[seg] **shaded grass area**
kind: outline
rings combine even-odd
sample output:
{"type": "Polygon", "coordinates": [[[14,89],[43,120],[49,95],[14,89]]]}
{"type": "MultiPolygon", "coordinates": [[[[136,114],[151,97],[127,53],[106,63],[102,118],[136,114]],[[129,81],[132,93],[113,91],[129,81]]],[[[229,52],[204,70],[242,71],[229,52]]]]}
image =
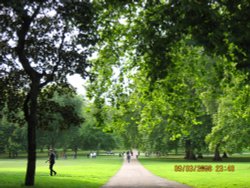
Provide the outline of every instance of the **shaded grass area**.
{"type": "MultiPolygon", "coordinates": [[[[35,187],[40,188],[44,187],[48,188],[69,187],[95,188],[100,187],[103,185],[118,171],[122,164],[122,159],[118,157],[108,156],[103,157],[98,157],[94,159],[83,158],[73,159],[65,159],[57,160],[54,168],[57,172],[57,175],[51,177],[49,174],[49,170],[48,163],[45,163],[46,158],[37,160],[36,167],[35,187]]],[[[26,159],[0,159],[0,187],[24,187],[24,181],[26,170],[26,159]]]]}
{"type": "Polygon", "coordinates": [[[235,157],[231,158],[225,159],[221,162],[211,162],[211,158],[205,158],[201,160],[195,161],[187,161],[183,159],[179,158],[143,158],[139,160],[143,165],[143,166],[154,174],[164,178],[182,183],[190,186],[196,188],[250,188],[250,158],[246,157],[235,157]],[[201,167],[210,167],[212,170],[205,170],[201,167]]]}

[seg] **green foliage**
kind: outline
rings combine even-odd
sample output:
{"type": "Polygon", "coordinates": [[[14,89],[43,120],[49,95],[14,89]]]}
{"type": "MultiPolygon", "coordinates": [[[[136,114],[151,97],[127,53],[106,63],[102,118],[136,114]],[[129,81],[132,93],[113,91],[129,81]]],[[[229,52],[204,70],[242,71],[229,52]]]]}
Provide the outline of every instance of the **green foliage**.
{"type": "Polygon", "coordinates": [[[215,142],[222,143],[224,150],[228,152],[236,152],[234,151],[240,152],[244,148],[249,146],[248,136],[249,138],[249,103],[248,105],[249,97],[249,88],[247,79],[247,75],[237,72],[236,73],[228,75],[228,79],[224,81],[225,86],[223,90],[224,94],[219,98],[218,107],[218,112],[214,116],[214,123],[215,125],[210,135],[208,135],[207,140],[210,141],[210,147],[214,147],[215,142]]]}
{"type": "Polygon", "coordinates": [[[65,149],[65,150],[70,149],[74,150],[75,152],[79,149],[99,150],[101,149],[106,150],[110,150],[116,147],[116,142],[113,135],[103,132],[96,117],[96,111],[100,111],[95,106],[90,103],[86,103],[80,96],[76,96],[72,88],[67,85],[51,85],[45,88],[41,93],[39,104],[40,114],[38,134],[39,138],[38,139],[39,145],[42,149],[44,146],[51,147],[61,147],[65,149]]]}
{"type": "Polygon", "coordinates": [[[67,129],[72,126],[78,126],[82,123],[84,122],[84,118],[82,116],[82,99],[78,97],[77,97],[72,88],[71,88],[67,85],[50,85],[41,92],[41,96],[39,102],[39,128],[47,130],[52,129],[53,129],[53,126],[57,126],[59,129],[64,130],[62,129],[67,129]]]}
{"type": "Polygon", "coordinates": [[[108,113],[102,112],[104,114],[108,116],[102,119],[106,121],[100,127],[100,122],[98,118],[96,116],[96,111],[100,111],[99,110],[94,104],[88,104],[84,110],[84,115],[86,119],[85,123],[82,126],[80,130],[81,143],[80,148],[92,150],[101,150],[99,149],[107,150],[111,150],[117,147],[117,140],[115,134],[109,131],[104,131],[103,128],[109,120],[108,113]]]}
{"type": "Polygon", "coordinates": [[[82,112],[83,104],[83,100],[75,94],[74,90],[70,86],[66,85],[55,85],[55,84],[47,87],[42,91],[39,100],[39,120],[38,133],[39,139],[38,137],[39,144],[42,149],[45,144],[48,147],[63,146],[67,147],[68,146],[66,136],[70,132],[74,132],[72,127],[76,126],[79,128],[84,121],[84,118],[82,112]]]}
{"type": "MultiPolygon", "coordinates": [[[[18,57],[20,58],[20,54],[15,52],[15,50],[20,50],[22,43],[25,42],[23,54],[33,66],[34,70],[38,72],[45,77],[44,80],[48,79],[50,73],[57,79],[55,80],[65,79],[65,75],[76,72],[86,76],[86,67],[89,66],[86,60],[86,56],[89,52],[86,50],[80,49],[79,45],[87,47],[94,43],[95,39],[94,32],[95,32],[93,23],[94,13],[91,4],[87,1],[71,3],[68,1],[57,1],[59,2],[49,1],[44,2],[38,1],[31,2],[21,1],[11,1],[5,2],[4,0],[1,4],[1,43],[2,47],[1,54],[1,63],[14,68],[10,69],[6,69],[6,67],[1,67],[6,70],[5,75],[20,68],[16,62],[12,61],[18,57]],[[21,37],[23,35],[27,35],[23,41],[21,37]],[[28,31],[30,33],[24,33],[28,31]]],[[[27,72],[27,64],[23,67],[27,72]]],[[[23,65],[22,59],[18,59],[20,60],[23,65]]]]}
{"type": "MultiPolygon", "coordinates": [[[[19,152],[25,150],[25,149],[27,145],[25,138],[26,134],[26,127],[22,126],[21,128],[19,124],[8,121],[8,119],[6,113],[6,111],[0,120],[0,128],[1,126],[0,133],[0,137],[1,141],[0,148],[0,153],[4,153],[5,152],[9,154],[9,157],[17,157],[19,152]]],[[[15,116],[19,116],[19,119],[21,115],[20,113],[15,116]]]]}
{"type": "Polygon", "coordinates": [[[239,68],[247,68],[250,55],[247,47],[249,43],[247,31],[249,26],[247,21],[250,3],[245,1],[234,2],[228,1],[207,1],[202,3],[198,1],[140,1],[123,1],[112,4],[111,1],[102,1],[99,5],[99,15],[98,20],[101,26],[99,30],[100,40],[97,47],[99,56],[93,61],[94,65],[92,70],[95,74],[100,73],[97,78],[89,87],[89,95],[99,101],[105,102],[112,106],[113,118],[112,124],[108,125],[108,129],[116,130],[122,134],[130,145],[133,139],[137,139],[136,143],[141,143],[140,147],[152,149],[156,146],[160,146],[156,150],[160,149],[163,144],[177,140],[183,141],[187,140],[192,142],[197,151],[204,150],[209,145],[212,151],[218,143],[226,152],[240,150],[248,145],[245,135],[249,135],[248,125],[247,90],[248,86],[247,82],[248,76],[245,72],[238,72],[239,68]],[[236,29],[244,30],[240,36],[236,29]],[[242,135],[244,139],[235,139],[242,135]],[[133,138],[126,136],[128,132],[133,138]]]}

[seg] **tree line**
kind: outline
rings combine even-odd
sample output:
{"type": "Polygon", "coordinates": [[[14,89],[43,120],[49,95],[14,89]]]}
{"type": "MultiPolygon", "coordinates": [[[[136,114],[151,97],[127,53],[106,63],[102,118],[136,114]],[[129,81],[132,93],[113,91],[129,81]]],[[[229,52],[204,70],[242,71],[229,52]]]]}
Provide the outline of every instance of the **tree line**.
{"type": "MultiPolygon", "coordinates": [[[[95,115],[96,110],[93,104],[84,101],[83,97],[76,94],[73,87],[66,85],[56,85],[54,84],[47,87],[41,91],[41,94],[38,100],[39,102],[38,109],[39,107],[39,112],[38,116],[39,122],[37,129],[37,148],[41,151],[47,151],[51,148],[58,149],[62,149],[65,155],[69,149],[74,152],[74,156],[77,157],[78,150],[104,150],[109,151],[117,147],[119,139],[114,134],[102,132],[102,128],[96,126],[97,122],[95,115]]],[[[27,127],[26,123],[23,119],[23,113],[20,106],[15,115],[14,114],[9,120],[8,115],[9,112],[5,107],[2,112],[0,136],[1,140],[0,153],[8,153],[10,158],[14,158],[18,156],[18,154],[27,150],[27,141],[26,137],[27,133],[27,127]]]]}

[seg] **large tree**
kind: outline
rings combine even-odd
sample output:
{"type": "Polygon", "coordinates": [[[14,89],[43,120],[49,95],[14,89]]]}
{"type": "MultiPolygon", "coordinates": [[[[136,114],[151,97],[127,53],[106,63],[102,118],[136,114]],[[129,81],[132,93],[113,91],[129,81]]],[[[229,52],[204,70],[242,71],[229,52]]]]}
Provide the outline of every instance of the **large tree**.
{"type": "Polygon", "coordinates": [[[38,124],[37,115],[37,101],[41,88],[54,81],[62,82],[66,81],[66,75],[76,73],[80,73],[84,78],[87,74],[86,69],[89,65],[86,60],[90,52],[88,47],[95,42],[93,22],[94,15],[91,3],[88,1],[72,1],[50,0],[46,1],[40,0],[26,0],[16,1],[14,0],[6,1],[0,0],[0,41],[1,49],[0,53],[1,67],[1,79],[7,77],[12,74],[22,72],[22,79],[16,79],[16,84],[23,81],[23,87],[27,92],[23,107],[24,112],[28,127],[28,160],[25,185],[34,185],[35,178],[36,144],[36,128],[38,124]]]}

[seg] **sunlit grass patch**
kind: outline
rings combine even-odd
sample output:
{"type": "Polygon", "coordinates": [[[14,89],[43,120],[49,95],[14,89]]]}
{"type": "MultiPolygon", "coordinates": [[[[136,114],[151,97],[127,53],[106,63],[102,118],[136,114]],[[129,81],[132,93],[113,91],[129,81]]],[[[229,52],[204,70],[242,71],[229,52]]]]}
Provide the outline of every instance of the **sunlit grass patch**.
{"type": "Polygon", "coordinates": [[[140,160],[143,165],[154,174],[167,179],[176,181],[190,186],[196,188],[213,188],[217,187],[224,188],[250,188],[250,162],[244,162],[247,160],[242,158],[243,162],[240,162],[240,158],[235,159],[238,162],[233,162],[233,159],[228,159],[223,162],[212,162],[206,159],[198,161],[186,161],[182,159],[167,159],[145,158],[140,160]],[[211,167],[211,171],[198,171],[198,167],[211,167]]]}
{"type": "MultiPolygon", "coordinates": [[[[98,157],[95,159],[82,158],[74,159],[66,159],[57,160],[54,169],[57,171],[57,175],[50,177],[49,172],[48,163],[44,163],[46,159],[41,159],[37,160],[36,167],[35,187],[56,187],[54,188],[63,187],[77,187],[96,188],[101,186],[104,184],[118,171],[122,164],[122,158],[107,156],[109,157],[98,157]]],[[[25,159],[5,159],[0,161],[0,187],[19,187],[23,186],[26,170],[26,163],[27,163],[25,159]]]]}

